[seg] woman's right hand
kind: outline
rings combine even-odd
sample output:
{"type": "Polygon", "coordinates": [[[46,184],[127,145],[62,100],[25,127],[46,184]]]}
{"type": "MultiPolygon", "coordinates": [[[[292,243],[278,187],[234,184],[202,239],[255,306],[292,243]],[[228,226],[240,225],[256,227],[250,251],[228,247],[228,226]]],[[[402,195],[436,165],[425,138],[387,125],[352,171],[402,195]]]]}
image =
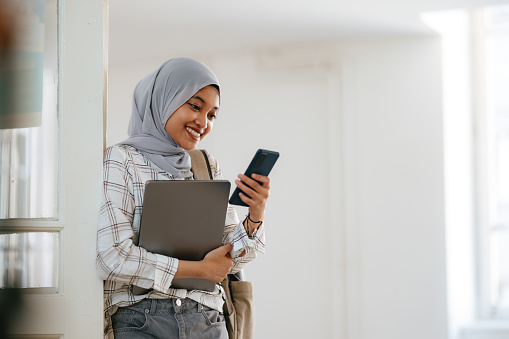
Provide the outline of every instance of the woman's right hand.
{"type": "Polygon", "coordinates": [[[215,249],[206,254],[204,258],[201,262],[203,265],[203,278],[217,283],[222,281],[230,271],[230,270],[233,265],[233,261],[229,253],[233,247],[231,244],[226,244],[215,249]]]}
{"type": "Polygon", "coordinates": [[[204,279],[215,282],[221,282],[230,271],[230,270],[233,265],[233,261],[229,253],[233,247],[231,244],[226,244],[215,249],[207,253],[203,260],[199,261],[193,261],[179,260],[178,267],[173,279],[188,278],[197,278],[204,279]]]}

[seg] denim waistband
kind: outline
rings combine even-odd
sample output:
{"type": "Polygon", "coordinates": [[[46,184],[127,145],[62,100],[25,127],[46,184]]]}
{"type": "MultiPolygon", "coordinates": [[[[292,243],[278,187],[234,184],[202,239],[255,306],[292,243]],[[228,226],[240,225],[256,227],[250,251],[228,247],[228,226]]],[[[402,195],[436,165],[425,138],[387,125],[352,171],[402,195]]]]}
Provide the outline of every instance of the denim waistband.
{"type": "Polygon", "coordinates": [[[153,315],[158,311],[166,310],[170,310],[172,309],[177,313],[188,311],[196,311],[201,312],[202,309],[209,309],[208,307],[201,304],[191,299],[186,299],[173,298],[169,299],[144,299],[137,303],[125,308],[137,309],[143,312],[152,314],[153,315]]]}

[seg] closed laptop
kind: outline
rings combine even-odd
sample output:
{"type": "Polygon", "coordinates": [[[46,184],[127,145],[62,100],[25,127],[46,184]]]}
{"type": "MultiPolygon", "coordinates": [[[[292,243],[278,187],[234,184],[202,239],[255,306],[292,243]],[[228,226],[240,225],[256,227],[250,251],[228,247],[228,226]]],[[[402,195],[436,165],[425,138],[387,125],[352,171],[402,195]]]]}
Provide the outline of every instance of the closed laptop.
{"type": "MultiPolygon", "coordinates": [[[[148,251],[183,260],[197,261],[202,260],[207,253],[222,245],[222,239],[223,235],[230,188],[230,182],[225,180],[147,180],[144,197],[138,246],[143,247],[148,251]]],[[[203,279],[189,278],[191,279],[173,279],[171,288],[184,288],[190,290],[196,289],[208,291],[213,291],[215,286],[214,282],[203,279]]],[[[133,285],[133,293],[138,294],[146,293],[149,291],[133,285]]]]}

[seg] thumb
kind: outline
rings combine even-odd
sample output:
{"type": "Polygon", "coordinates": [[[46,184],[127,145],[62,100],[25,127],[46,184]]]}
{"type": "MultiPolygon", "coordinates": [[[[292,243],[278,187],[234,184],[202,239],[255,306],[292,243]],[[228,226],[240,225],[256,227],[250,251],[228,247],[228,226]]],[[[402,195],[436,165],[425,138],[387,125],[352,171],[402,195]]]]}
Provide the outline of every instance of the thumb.
{"type": "Polygon", "coordinates": [[[224,249],[225,254],[229,252],[233,249],[233,245],[229,243],[228,243],[222,246],[223,251],[224,249]]]}

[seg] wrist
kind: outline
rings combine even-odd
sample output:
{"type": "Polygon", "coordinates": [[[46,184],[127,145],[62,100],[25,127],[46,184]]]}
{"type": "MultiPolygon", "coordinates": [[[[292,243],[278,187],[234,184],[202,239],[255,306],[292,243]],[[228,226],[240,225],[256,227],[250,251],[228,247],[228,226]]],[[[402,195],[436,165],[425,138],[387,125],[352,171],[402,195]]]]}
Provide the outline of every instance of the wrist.
{"type": "Polygon", "coordinates": [[[195,262],[197,271],[196,274],[197,274],[197,278],[203,279],[205,278],[205,274],[203,273],[207,272],[208,268],[207,269],[207,264],[203,258],[202,260],[198,261],[195,262]]]}
{"type": "Polygon", "coordinates": [[[263,219],[263,215],[261,215],[253,214],[249,212],[246,218],[252,224],[258,224],[262,223],[263,219]]]}
{"type": "Polygon", "coordinates": [[[179,260],[177,271],[174,278],[203,278],[203,272],[205,272],[205,268],[206,264],[204,261],[205,260],[195,261],[179,260]]]}
{"type": "Polygon", "coordinates": [[[251,238],[257,229],[261,226],[263,221],[262,218],[259,220],[254,220],[249,213],[246,217],[244,222],[243,222],[247,236],[250,238],[251,238]]]}

